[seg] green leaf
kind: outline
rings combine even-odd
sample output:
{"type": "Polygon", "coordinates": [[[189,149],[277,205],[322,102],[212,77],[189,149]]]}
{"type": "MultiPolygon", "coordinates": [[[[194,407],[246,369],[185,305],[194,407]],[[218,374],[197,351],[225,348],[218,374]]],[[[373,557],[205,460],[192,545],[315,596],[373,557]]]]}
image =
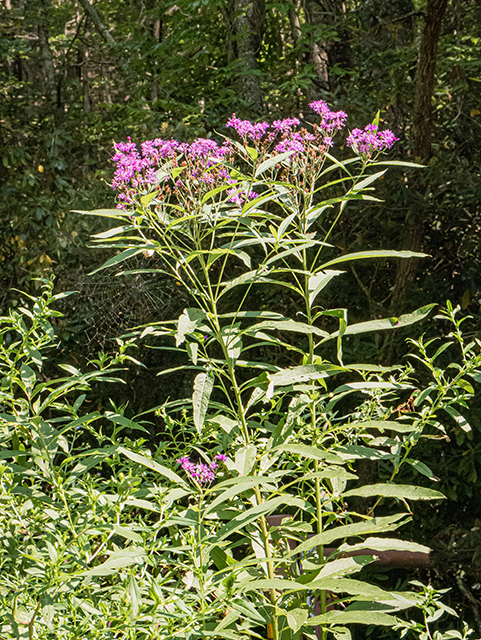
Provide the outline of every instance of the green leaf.
{"type": "Polygon", "coordinates": [[[293,384],[322,378],[338,374],[344,372],[344,368],[336,365],[328,364],[313,364],[311,365],[304,365],[282,370],[274,374],[269,374],[269,378],[274,386],[284,386],[293,384]]]}
{"type": "Polygon", "coordinates": [[[346,273],[343,271],[327,270],[310,276],[308,283],[309,297],[309,304],[312,308],[314,301],[317,296],[333,278],[341,274],[346,273]]]}
{"type": "Polygon", "coordinates": [[[142,598],[139,586],[133,574],[131,574],[128,579],[127,587],[126,591],[130,601],[132,609],[132,616],[134,619],[138,616],[139,608],[142,602],[142,598]]]}
{"type": "Polygon", "coordinates": [[[361,543],[352,545],[344,544],[339,547],[339,551],[344,552],[349,552],[359,550],[369,553],[372,551],[405,551],[413,553],[419,553],[428,554],[432,551],[430,548],[420,544],[404,540],[387,538],[375,538],[369,537],[361,543]]]}
{"type": "Polygon", "coordinates": [[[20,376],[23,383],[28,396],[35,385],[36,381],[36,375],[33,369],[31,369],[27,364],[22,364],[20,367],[20,376]]]}
{"type": "Polygon", "coordinates": [[[410,500],[434,500],[445,499],[445,496],[440,492],[427,488],[409,485],[405,485],[390,483],[377,483],[379,484],[368,485],[344,492],[343,497],[349,497],[354,496],[365,497],[380,496],[387,497],[410,500]]]}
{"type": "Polygon", "coordinates": [[[450,406],[444,406],[443,408],[456,422],[460,428],[464,431],[468,433],[472,431],[470,424],[467,421],[454,407],[450,406]]]}
{"type": "Polygon", "coordinates": [[[315,590],[320,589],[336,593],[346,593],[352,595],[362,595],[380,601],[391,598],[391,593],[382,589],[379,587],[362,581],[349,578],[339,578],[327,577],[320,580],[316,579],[304,586],[310,590],[315,590]]]}
{"type": "Polygon", "coordinates": [[[364,459],[377,460],[382,460],[391,459],[395,457],[395,454],[366,446],[362,445],[343,445],[336,447],[335,452],[342,458],[346,460],[364,459]]]}
{"type": "Polygon", "coordinates": [[[214,384],[214,380],[211,375],[204,373],[199,373],[196,377],[194,383],[194,387],[192,399],[193,407],[193,413],[194,423],[198,433],[201,434],[202,429],[208,407],[210,397],[214,384]]]}
{"type": "Polygon", "coordinates": [[[309,618],[308,623],[311,626],[330,624],[361,624],[379,626],[395,626],[398,622],[397,618],[384,613],[368,611],[329,611],[327,613],[309,618]]]}
{"type": "Polygon", "coordinates": [[[352,191],[356,193],[357,192],[361,191],[367,187],[372,183],[377,180],[386,173],[387,169],[378,172],[367,177],[353,187],[352,191]]]}
{"type": "Polygon", "coordinates": [[[145,246],[138,248],[130,248],[123,251],[114,256],[108,260],[100,267],[89,273],[89,275],[93,275],[98,272],[102,270],[120,263],[140,253],[145,250],[145,246]]]}
{"type": "Polygon", "coordinates": [[[252,147],[246,146],[245,145],[245,149],[247,153],[251,160],[255,161],[257,159],[258,155],[258,153],[256,149],[252,147]]]}
{"type": "Polygon", "coordinates": [[[256,324],[250,327],[244,332],[248,335],[254,335],[258,331],[288,331],[306,334],[314,334],[323,337],[329,337],[330,334],[316,327],[304,323],[291,320],[282,320],[276,321],[272,320],[268,320],[256,324]]]}
{"type": "MultiPolygon", "coordinates": [[[[233,497],[250,490],[254,487],[260,484],[265,484],[271,481],[268,477],[258,476],[241,476],[236,479],[236,484],[228,488],[215,498],[212,503],[208,505],[204,512],[204,516],[212,512],[220,505],[229,500],[233,497]]],[[[220,485],[219,485],[214,489],[218,489],[220,485]]]]}
{"type": "Polygon", "coordinates": [[[137,453],[131,451],[123,447],[119,447],[118,452],[124,455],[134,462],[142,465],[164,476],[173,482],[182,485],[183,487],[187,487],[185,481],[179,476],[176,473],[152,459],[137,453]]]}
{"type": "Polygon", "coordinates": [[[256,461],[257,453],[257,447],[252,444],[248,445],[237,449],[235,456],[235,462],[232,466],[233,470],[237,471],[239,477],[246,476],[250,473],[256,461]]]}
{"type": "Polygon", "coordinates": [[[143,542],[142,536],[128,527],[124,527],[116,524],[114,524],[113,529],[117,535],[121,536],[125,539],[130,540],[134,542],[141,543],[143,542]]]}
{"type": "Polygon", "coordinates": [[[321,579],[325,577],[340,577],[358,572],[366,565],[374,562],[375,558],[370,555],[357,555],[353,557],[339,558],[325,563],[317,577],[321,579]]]}
{"type": "Polygon", "coordinates": [[[141,196],[140,201],[142,206],[145,207],[149,206],[151,202],[159,192],[160,191],[156,190],[148,194],[141,196]]]}
{"type": "Polygon", "coordinates": [[[97,209],[89,211],[85,210],[73,210],[74,213],[79,213],[85,215],[90,215],[94,216],[107,217],[117,219],[125,219],[128,215],[126,212],[118,209],[97,209]]]}
{"type": "Polygon", "coordinates": [[[107,576],[116,573],[119,569],[136,564],[138,560],[146,555],[146,551],[142,548],[137,548],[128,548],[114,555],[105,562],[89,570],[81,572],[77,575],[88,577],[93,576],[107,576]]]}
{"type": "MultiPolygon", "coordinates": [[[[363,382],[346,383],[336,388],[333,392],[334,396],[341,393],[348,392],[355,392],[355,391],[368,393],[372,390],[377,389],[406,389],[406,386],[395,383],[380,381],[361,381],[363,382]]],[[[413,388],[408,386],[407,388],[413,388]]]]}
{"type": "Polygon", "coordinates": [[[291,151],[287,151],[272,157],[266,160],[260,164],[255,173],[255,178],[256,178],[266,171],[271,168],[275,165],[283,162],[289,158],[295,152],[291,151]]]}
{"type": "Polygon", "coordinates": [[[112,228],[106,231],[91,236],[92,238],[97,239],[106,239],[124,232],[131,229],[131,225],[125,225],[112,228]]]}
{"type": "Polygon", "coordinates": [[[306,609],[297,608],[285,612],[288,625],[296,634],[300,630],[308,618],[309,613],[306,609]]]}
{"type": "Polygon", "coordinates": [[[266,591],[271,589],[296,591],[299,590],[306,590],[307,588],[304,584],[296,582],[295,580],[282,579],[278,578],[268,579],[250,580],[246,582],[241,582],[237,587],[241,592],[252,591],[266,591]]]}
{"type": "Polygon", "coordinates": [[[434,481],[439,481],[439,478],[436,477],[428,466],[424,463],[418,460],[407,458],[405,458],[404,461],[413,467],[417,471],[423,475],[434,481]]]}
{"type": "MultiPolygon", "coordinates": [[[[411,325],[422,320],[428,316],[436,304],[432,303],[424,306],[409,314],[405,314],[398,317],[394,317],[364,322],[353,325],[349,325],[345,331],[345,335],[352,335],[362,333],[386,330],[396,329],[411,325]]],[[[331,337],[337,337],[338,332],[332,333],[331,337]]]]}
{"type": "Polygon", "coordinates": [[[246,619],[257,624],[266,624],[267,620],[266,619],[249,600],[234,600],[231,604],[232,608],[238,613],[239,613],[242,619],[246,619]]]}
{"type": "Polygon", "coordinates": [[[344,255],[334,259],[324,264],[321,268],[322,270],[333,265],[345,262],[362,259],[371,258],[396,258],[429,257],[428,254],[406,251],[384,250],[372,250],[368,251],[363,251],[344,255]]]}
{"type": "MultiPolygon", "coordinates": [[[[302,261],[302,256],[301,252],[304,250],[312,247],[320,243],[313,241],[311,242],[306,242],[292,247],[267,259],[264,264],[265,266],[269,266],[278,261],[283,260],[290,255],[294,255],[300,261],[302,261]]],[[[290,242],[293,243],[293,241],[290,242]]]]}
{"type": "MultiPolygon", "coordinates": [[[[331,452],[316,448],[316,447],[306,445],[290,443],[277,446],[272,452],[283,452],[296,454],[309,459],[320,460],[325,460],[337,464],[343,464],[343,459],[331,452]]],[[[327,478],[332,476],[323,476],[327,478]]],[[[340,477],[336,475],[335,477],[340,477]]]]}
{"type": "Polygon", "coordinates": [[[334,541],[352,536],[356,536],[391,531],[396,529],[407,522],[405,514],[393,514],[395,515],[374,518],[368,521],[363,521],[351,524],[335,526],[311,537],[306,541],[297,546],[294,550],[289,552],[284,558],[307,551],[317,546],[329,544],[334,541]]]}
{"type": "Polygon", "coordinates": [[[330,627],[329,631],[333,634],[335,640],[352,640],[352,638],[350,630],[346,627],[345,627],[339,626],[341,627],[330,627]]]}
{"type": "Polygon", "coordinates": [[[399,422],[386,420],[381,420],[377,421],[369,421],[358,423],[351,423],[350,427],[354,428],[360,431],[367,429],[373,428],[381,430],[391,430],[397,432],[404,433],[408,433],[417,430],[417,427],[409,424],[404,424],[399,422]]]}
{"type": "Polygon", "coordinates": [[[179,318],[177,324],[177,332],[175,335],[177,348],[183,343],[186,335],[190,335],[195,332],[198,327],[207,320],[204,312],[197,308],[186,308],[179,318]]]}
{"type": "Polygon", "coordinates": [[[222,282],[221,285],[223,289],[219,296],[219,298],[232,289],[237,286],[248,284],[259,283],[273,283],[278,284],[275,280],[263,276],[259,270],[254,270],[247,272],[238,277],[228,281],[222,282]]]}

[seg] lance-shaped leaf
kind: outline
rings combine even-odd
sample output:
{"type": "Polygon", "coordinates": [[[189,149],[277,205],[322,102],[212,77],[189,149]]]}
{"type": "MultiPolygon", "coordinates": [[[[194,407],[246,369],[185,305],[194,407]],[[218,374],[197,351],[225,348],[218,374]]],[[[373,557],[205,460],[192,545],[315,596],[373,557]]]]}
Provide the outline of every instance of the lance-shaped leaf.
{"type": "Polygon", "coordinates": [[[365,459],[376,460],[387,459],[391,459],[395,457],[395,454],[366,446],[362,445],[341,445],[335,449],[336,454],[344,460],[365,459]]]}
{"type": "MultiPolygon", "coordinates": [[[[296,454],[309,459],[320,460],[325,460],[337,464],[343,464],[343,459],[331,452],[327,451],[311,446],[293,443],[279,445],[273,451],[278,452],[284,452],[296,454]]],[[[329,476],[325,475],[321,477],[340,477],[338,476],[329,476]]],[[[343,470],[339,470],[341,474],[346,472],[343,470]]]]}
{"type": "Polygon", "coordinates": [[[310,365],[303,365],[279,371],[278,373],[273,374],[269,374],[269,378],[274,386],[284,386],[326,377],[338,374],[346,370],[342,367],[330,364],[314,364],[310,365]]]}
{"type": "Polygon", "coordinates": [[[304,590],[308,589],[301,583],[291,580],[276,578],[270,579],[249,580],[236,585],[239,590],[243,592],[252,591],[265,591],[270,589],[283,590],[290,590],[294,591],[299,590],[304,590]]]}
{"type": "Polygon", "coordinates": [[[404,513],[389,516],[377,517],[370,520],[351,524],[332,527],[321,533],[313,536],[306,541],[297,546],[294,550],[289,552],[284,558],[307,551],[317,546],[329,544],[334,541],[352,536],[357,536],[391,531],[396,529],[408,521],[404,513]]]}
{"type": "Polygon", "coordinates": [[[199,434],[201,433],[209,403],[210,396],[213,388],[214,380],[212,376],[203,372],[197,375],[194,382],[194,387],[192,399],[193,405],[193,412],[194,424],[199,434]]]}
{"type": "Polygon", "coordinates": [[[370,555],[356,555],[356,556],[344,558],[339,558],[325,563],[322,569],[318,575],[319,579],[326,577],[344,576],[359,572],[364,566],[375,561],[376,558],[370,555]]]}
{"type": "Polygon", "coordinates": [[[171,470],[152,459],[137,453],[131,451],[123,447],[119,447],[118,452],[126,456],[131,460],[148,468],[164,476],[173,482],[181,485],[185,487],[187,486],[183,479],[171,470]]]}
{"type": "Polygon", "coordinates": [[[223,287],[222,291],[219,296],[219,298],[226,293],[232,289],[237,286],[249,284],[260,283],[270,283],[279,284],[273,279],[271,279],[262,274],[262,272],[258,270],[254,270],[247,272],[238,277],[228,281],[222,282],[221,285],[223,287]]]}
{"type": "Polygon", "coordinates": [[[396,258],[429,257],[429,255],[423,253],[408,251],[382,250],[371,250],[367,251],[364,251],[347,254],[340,256],[324,264],[319,268],[324,269],[328,267],[345,262],[369,258],[396,258]]]}
{"type": "Polygon", "coordinates": [[[93,275],[98,272],[108,267],[113,266],[122,262],[138,254],[151,247],[151,245],[147,244],[140,247],[133,247],[125,250],[114,256],[108,260],[100,267],[89,273],[89,275],[93,275]]]}
{"type": "Polygon", "coordinates": [[[260,164],[255,173],[255,178],[256,178],[277,164],[281,163],[288,159],[295,151],[287,151],[272,157],[266,160],[260,164]]]}
{"type": "Polygon", "coordinates": [[[386,420],[379,420],[377,421],[369,421],[358,423],[351,423],[350,426],[360,431],[373,428],[378,429],[382,431],[386,430],[390,430],[401,433],[408,433],[417,430],[417,427],[410,424],[404,424],[399,422],[386,420]]]}
{"type": "Polygon", "coordinates": [[[177,332],[175,336],[176,340],[176,347],[180,346],[185,341],[185,336],[193,333],[206,319],[204,312],[196,308],[188,308],[183,311],[177,322],[177,332]]]}
{"type": "Polygon", "coordinates": [[[255,379],[248,382],[245,386],[245,388],[256,386],[247,404],[247,408],[251,406],[264,397],[269,398],[273,396],[275,387],[286,386],[323,378],[345,371],[342,367],[329,364],[325,365],[303,365],[289,369],[282,370],[274,374],[264,372],[255,379]]]}
{"type": "Polygon", "coordinates": [[[314,301],[317,296],[333,278],[345,272],[343,271],[331,270],[327,270],[310,276],[308,283],[309,299],[309,304],[312,308],[314,301]]]}
{"type": "Polygon", "coordinates": [[[365,596],[377,601],[381,601],[390,599],[395,595],[402,597],[408,596],[412,601],[416,601],[416,594],[409,593],[394,593],[384,590],[379,587],[362,581],[349,578],[339,578],[325,577],[327,578],[317,579],[305,585],[307,589],[312,590],[320,589],[336,593],[344,593],[352,595],[360,595],[365,596]]]}
{"type": "Polygon", "coordinates": [[[316,327],[304,323],[291,320],[283,320],[277,321],[271,320],[267,320],[254,325],[244,332],[250,335],[254,335],[259,331],[275,330],[280,331],[288,331],[306,334],[314,334],[323,337],[329,337],[330,334],[316,327]]]}
{"type": "Polygon", "coordinates": [[[73,210],[74,213],[79,213],[85,215],[90,215],[94,216],[107,217],[117,219],[123,219],[127,218],[129,214],[123,210],[115,209],[99,209],[90,211],[84,210],[73,210]]]}
{"type": "MultiPolygon", "coordinates": [[[[352,335],[356,334],[376,331],[397,329],[411,325],[427,317],[436,305],[437,304],[431,303],[420,308],[409,314],[404,314],[399,317],[394,317],[364,322],[348,326],[345,332],[345,335],[352,335]]],[[[338,333],[336,332],[330,335],[332,338],[337,337],[338,333]]]]}
{"type": "Polygon", "coordinates": [[[443,494],[435,490],[418,486],[389,483],[377,483],[379,484],[367,485],[344,492],[343,497],[349,497],[353,496],[366,497],[380,496],[385,497],[397,498],[401,500],[435,500],[446,499],[443,494]]]}
{"type": "Polygon", "coordinates": [[[456,409],[451,406],[443,406],[444,410],[452,417],[463,431],[468,432],[472,430],[470,425],[464,417],[456,409]]]}
{"type": "Polygon", "coordinates": [[[354,186],[352,190],[353,192],[357,192],[363,190],[386,173],[387,169],[386,169],[369,176],[354,186]]]}
{"type": "Polygon", "coordinates": [[[381,612],[365,611],[329,611],[327,613],[309,618],[308,621],[309,626],[313,626],[331,624],[338,624],[342,625],[349,624],[362,624],[380,626],[395,626],[399,621],[393,616],[381,612]]]}
{"type": "Polygon", "coordinates": [[[344,544],[339,547],[339,551],[343,552],[362,551],[369,553],[372,551],[403,551],[413,553],[419,553],[428,554],[432,551],[430,548],[414,542],[397,539],[387,538],[375,538],[369,537],[361,543],[353,544],[355,545],[344,544]]]}
{"type": "Polygon", "coordinates": [[[131,565],[136,564],[139,559],[146,555],[146,551],[142,548],[132,547],[134,548],[128,548],[114,554],[105,562],[93,568],[74,575],[79,575],[87,577],[94,576],[107,576],[116,573],[118,570],[131,565]]]}
{"type": "Polygon", "coordinates": [[[242,337],[240,331],[240,322],[235,324],[224,327],[221,332],[221,337],[226,348],[228,357],[232,363],[236,363],[242,352],[243,344],[242,337]]]}
{"type": "Polygon", "coordinates": [[[111,238],[132,229],[132,225],[125,225],[112,228],[105,231],[91,236],[94,239],[104,239],[111,238]]]}

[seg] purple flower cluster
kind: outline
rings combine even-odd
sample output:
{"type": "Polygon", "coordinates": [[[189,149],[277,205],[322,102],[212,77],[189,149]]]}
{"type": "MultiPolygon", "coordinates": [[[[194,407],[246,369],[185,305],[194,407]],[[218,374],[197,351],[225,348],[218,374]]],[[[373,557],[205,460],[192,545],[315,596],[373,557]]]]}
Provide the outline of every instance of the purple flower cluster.
{"type": "Polygon", "coordinates": [[[358,154],[368,160],[374,153],[378,153],[386,149],[390,149],[398,139],[390,130],[379,131],[378,125],[372,124],[368,124],[363,131],[359,128],[353,129],[346,142],[348,147],[350,147],[358,154]]]}
{"type": "Polygon", "coordinates": [[[326,102],[319,100],[309,104],[310,108],[314,110],[321,118],[321,122],[316,125],[319,129],[329,136],[336,130],[341,130],[345,125],[346,120],[348,116],[344,111],[336,111],[338,112],[331,111],[326,102]]]}
{"type": "MultiPolygon", "coordinates": [[[[127,142],[114,143],[115,154],[112,159],[117,165],[112,184],[112,188],[119,191],[117,208],[125,208],[125,204],[133,204],[135,194],[141,189],[150,187],[158,182],[156,172],[166,160],[171,159],[174,166],[178,166],[180,155],[184,158],[183,165],[189,165],[191,169],[191,176],[206,184],[211,186],[219,180],[229,180],[230,176],[226,170],[220,167],[212,170],[218,164],[225,160],[232,152],[230,141],[226,141],[221,147],[214,140],[198,138],[192,144],[180,143],[174,139],[168,140],[159,139],[145,141],[141,144],[141,154],[129,137],[127,142]]],[[[184,188],[184,183],[179,179],[174,188],[180,189],[184,188]]]]}
{"type": "Polygon", "coordinates": [[[240,137],[245,139],[249,137],[252,141],[259,142],[270,127],[269,123],[266,122],[254,123],[248,120],[240,120],[234,113],[226,124],[226,127],[230,127],[234,128],[240,137]]]}
{"type": "Polygon", "coordinates": [[[214,456],[214,460],[208,465],[200,462],[196,463],[191,462],[189,457],[186,456],[182,457],[176,461],[182,468],[188,476],[198,483],[201,484],[211,483],[215,477],[215,471],[218,467],[219,463],[223,463],[227,460],[227,456],[224,454],[218,454],[214,456]]]}

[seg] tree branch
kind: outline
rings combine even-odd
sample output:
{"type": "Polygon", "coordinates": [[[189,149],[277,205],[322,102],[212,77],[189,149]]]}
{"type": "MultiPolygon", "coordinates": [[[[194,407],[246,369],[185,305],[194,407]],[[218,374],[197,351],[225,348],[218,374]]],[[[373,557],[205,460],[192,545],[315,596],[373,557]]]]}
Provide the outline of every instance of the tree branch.
{"type": "Polygon", "coordinates": [[[99,15],[93,5],[90,4],[89,0],[78,0],[79,4],[81,5],[99,33],[104,39],[107,43],[111,45],[117,44],[107,28],[103,23],[99,15]]]}

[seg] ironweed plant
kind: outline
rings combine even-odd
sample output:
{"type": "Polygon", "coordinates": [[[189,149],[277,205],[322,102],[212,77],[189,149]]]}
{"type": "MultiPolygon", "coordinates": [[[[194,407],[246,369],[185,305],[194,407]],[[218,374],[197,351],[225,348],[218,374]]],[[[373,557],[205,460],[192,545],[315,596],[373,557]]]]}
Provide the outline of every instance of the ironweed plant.
{"type": "MultiPolygon", "coordinates": [[[[405,327],[428,316],[434,304],[403,316],[350,325],[346,309],[325,309],[322,294],[341,280],[340,265],[359,259],[408,259],[412,252],[364,251],[337,257],[327,241],[349,201],[373,200],[372,186],[391,163],[379,157],[394,142],[393,134],[379,130],[377,121],[347,137],[355,156],[341,162],[332,155],[333,135],[343,128],[347,116],[318,101],[311,105],[320,119],[307,130],[295,117],[264,124],[230,118],[237,139],[195,141],[190,145],[160,139],[144,142],[140,151],[130,142],[115,145],[117,209],[89,212],[117,220],[121,224],[95,237],[98,243],[118,251],[103,267],[116,267],[140,252],[153,263],[149,271],[170,275],[192,301],[179,318],[147,325],[121,344],[119,360],[100,357],[92,374],[65,367],[68,378],[43,381],[41,351],[53,341],[50,318],[51,284],[29,310],[2,319],[2,472],[0,525],[3,529],[1,606],[2,634],[8,638],[243,639],[293,640],[323,638],[350,639],[352,624],[390,626],[404,633],[430,633],[421,625],[401,626],[407,609],[426,606],[424,594],[385,590],[364,580],[362,570],[385,550],[429,551],[426,547],[400,538],[395,532],[411,519],[410,501],[443,499],[433,488],[400,482],[407,469],[434,483],[433,473],[415,454],[420,437],[446,438],[445,421],[454,420],[462,429],[470,428],[460,412],[474,392],[470,380],[481,377],[478,341],[465,344],[456,310],[450,306],[440,315],[453,326],[448,340],[438,348],[422,339],[413,344],[416,356],[432,377],[429,384],[419,382],[413,365],[393,367],[345,362],[342,342],[350,335],[405,327]],[[83,410],[90,375],[108,379],[133,341],[142,339],[185,354],[185,367],[195,372],[192,396],[152,408],[165,423],[165,433],[183,430],[191,436],[192,446],[176,449],[168,437],[156,448],[146,440],[119,439],[121,428],[143,429],[141,420],[128,420],[119,408],[101,413],[83,410]],[[297,311],[295,318],[266,307],[260,293],[268,287],[287,291],[297,311]],[[359,460],[376,460],[382,482],[365,485],[355,473],[359,460]],[[460,350],[452,369],[440,369],[435,361],[446,348],[460,350]],[[77,427],[90,437],[88,445],[76,439],[77,427]],[[366,508],[358,507],[364,497],[372,500],[366,508]],[[115,427],[108,437],[103,425],[115,427]]],[[[159,373],[175,377],[177,368],[159,373]]]]}
{"type": "MultiPolygon", "coordinates": [[[[434,418],[440,406],[455,418],[468,390],[461,381],[467,372],[423,390],[411,398],[409,417],[389,406],[396,394],[415,387],[412,369],[344,363],[342,346],[345,336],[405,326],[427,317],[434,304],[401,317],[349,325],[346,309],[325,309],[320,302],[323,290],[342,273],[337,266],[357,259],[411,258],[412,252],[366,251],[324,259],[329,238],[346,205],[353,200],[373,200],[372,185],[394,163],[380,160],[380,154],[397,140],[391,132],[379,130],[379,117],[364,130],[354,129],[346,140],[355,157],[340,162],[332,154],[333,136],[345,126],[347,115],[319,101],[310,105],[320,119],[307,130],[297,118],[255,123],[232,116],[226,124],[237,133],[237,140],[226,138],[221,146],[211,139],[198,139],[190,145],[158,139],[143,143],[140,153],[133,143],[115,145],[117,167],[113,187],[119,191],[118,210],[91,212],[118,220],[122,224],[95,237],[99,243],[121,250],[104,265],[117,265],[138,252],[153,259],[152,271],[169,275],[185,290],[192,304],[175,320],[147,325],[141,335],[172,340],[188,359],[185,366],[197,371],[191,399],[169,403],[161,409],[174,420],[178,411],[188,411],[198,436],[189,453],[208,461],[197,466],[184,455],[182,466],[192,487],[181,518],[167,518],[161,527],[179,536],[173,562],[182,570],[192,603],[189,624],[181,611],[168,630],[172,637],[257,637],[260,624],[274,640],[297,638],[321,636],[350,637],[350,623],[395,625],[395,613],[418,602],[414,593],[386,593],[351,576],[376,559],[372,554],[352,555],[357,549],[422,549],[419,545],[385,537],[409,519],[408,500],[443,498],[436,490],[397,483],[399,471],[408,464],[429,477],[433,474],[410,453],[429,427],[443,428],[434,418]],[[376,459],[390,469],[387,482],[347,489],[356,459],[376,459]],[[258,305],[258,291],[267,286],[287,289],[298,311],[295,319],[258,305]],[[368,513],[355,513],[349,507],[350,497],[378,497],[368,513]],[[225,470],[215,482],[210,460],[227,454],[225,470]],[[394,498],[392,515],[380,517],[374,515],[379,502],[394,498]],[[298,360],[296,366],[281,367],[271,353],[275,350],[298,360]],[[326,360],[326,347],[336,341],[337,362],[326,360]],[[283,516],[273,527],[272,513],[283,516]],[[327,555],[325,545],[340,545],[327,555]],[[285,544],[286,539],[297,542],[295,549],[285,544]]],[[[123,455],[152,469],[151,461],[125,449],[123,455]]],[[[471,375],[478,365],[477,346],[468,359],[471,375]]],[[[431,362],[422,343],[418,344],[423,362],[431,362]]],[[[177,587],[175,592],[185,605],[187,599],[177,587]]]]}

